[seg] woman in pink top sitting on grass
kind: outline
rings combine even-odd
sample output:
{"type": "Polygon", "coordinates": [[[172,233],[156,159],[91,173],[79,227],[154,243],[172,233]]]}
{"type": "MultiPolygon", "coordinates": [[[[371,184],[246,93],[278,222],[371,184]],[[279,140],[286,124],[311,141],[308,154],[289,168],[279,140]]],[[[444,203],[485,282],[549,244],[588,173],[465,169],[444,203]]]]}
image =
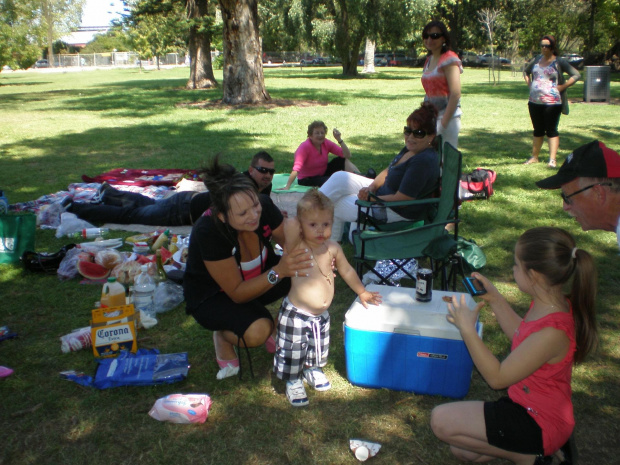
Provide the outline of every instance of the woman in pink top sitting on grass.
{"type": "Polygon", "coordinates": [[[282,190],[288,190],[297,177],[299,185],[320,187],[335,171],[346,171],[360,174],[359,169],[350,161],[351,153],[338,130],[334,127],[333,134],[338,144],[326,139],[327,127],[322,121],[314,121],[308,127],[307,133],[308,137],[296,150],[293,168],[286,185],[282,190]],[[328,153],[336,155],[334,159],[328,162],[328,153]]]}

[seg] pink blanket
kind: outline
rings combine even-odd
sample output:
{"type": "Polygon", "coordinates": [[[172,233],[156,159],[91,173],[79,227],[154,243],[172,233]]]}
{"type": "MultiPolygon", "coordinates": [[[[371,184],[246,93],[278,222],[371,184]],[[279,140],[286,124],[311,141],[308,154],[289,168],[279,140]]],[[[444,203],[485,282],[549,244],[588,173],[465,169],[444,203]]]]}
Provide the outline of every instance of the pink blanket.
{"type": "Polygon", "coordinates": [[[118,168],[93,177],[82,175],[82,181],[89,183],[102,183],[105,181],[115,186],[174,186],[184,177],[192,179],[196,176],[194,170],[174,169],[126,169],[118,168]]]}

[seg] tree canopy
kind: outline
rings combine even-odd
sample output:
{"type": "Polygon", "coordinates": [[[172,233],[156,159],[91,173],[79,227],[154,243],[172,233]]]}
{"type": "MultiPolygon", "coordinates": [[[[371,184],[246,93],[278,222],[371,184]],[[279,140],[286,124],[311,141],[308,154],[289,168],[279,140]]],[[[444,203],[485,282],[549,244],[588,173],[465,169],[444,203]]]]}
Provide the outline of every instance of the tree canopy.
{"type": "MultiPolygon", "coordinates": [[[[453,48],[483,53],[492,49],[509,58],[520,56],[526,58],[537,52],[540,36],[553,33],[562,51],[577,52],[600,62],[605,52],[620,46],[620,2],[614,0],[251,0],[256,5],[257,21],[250,26],[258,31],[259,43],[252,52],[311,54],[336,57],[342,64],[344,74],[355,75],[360,54],[367,40],[375,44],[377,51],[400,52],[415,57],[425,53],[420,33],[425,23],[435,18],[444,21],[450,31],[453,48]],[[479,14],[484,8],[501,12],[494,23],[493,41],[489,44],[488,31],[478,22],[479,14]]],[[[191,79],[187,86],[200,87],[215,85],[208,51],[214,47],[225,49],[222,40],[226,25],[220,18],[225,2],[214,0],[125,0],[130,13],[123,30],[133,39],[134,46],[144,57],[159,54],[176,47],[188,49],[193,59],[191,79]]],[[[46,45],[51,52],[50,44],[77,23],[85,0],[0,0],[0,66],[27,67],[38,58],[46,45]]],[[[236,4],[253,8],[248,0],[237,0],[236,4]]]]}

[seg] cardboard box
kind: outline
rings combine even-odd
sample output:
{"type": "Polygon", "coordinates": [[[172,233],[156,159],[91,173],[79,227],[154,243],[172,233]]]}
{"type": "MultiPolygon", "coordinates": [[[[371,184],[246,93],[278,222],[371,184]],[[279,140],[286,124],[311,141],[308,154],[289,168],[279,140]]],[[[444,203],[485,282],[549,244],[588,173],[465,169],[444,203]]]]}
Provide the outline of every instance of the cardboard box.
{"type": "MultiPolygon", "coordinates": [[[[415,289],[389,286],[369,285],[367,289],[381,293],[384,302],[379,306],[370,306],[366,310],[357,299],[346,313],[344,325],[347,375],[351,384],[373,388],[384,388],[457,398],[463,398],[468,393],[473,367],[473,362],[457,328],[446,320],[447,305],[441,297],[455,295],[460,298],[461,293],[434,291],[431,302],[424,303],[415,301],[415,289]]],[[[467,302],[471,309],[476,304],[467,293],[467,302]]],[[[482,325],[478,324],[478,333],[482,335],[482,325]]]]}
{"type": "Polygon", "coordinates": [[[105,308],[100,308],[92,310],[91,330],[93,349],[95,357],[102,358],[114,357],[118,355],[122,349],[135,353],[137,350],[137,325],[139,316],[135,313],[133,304],[129,305],[105,308]]]}

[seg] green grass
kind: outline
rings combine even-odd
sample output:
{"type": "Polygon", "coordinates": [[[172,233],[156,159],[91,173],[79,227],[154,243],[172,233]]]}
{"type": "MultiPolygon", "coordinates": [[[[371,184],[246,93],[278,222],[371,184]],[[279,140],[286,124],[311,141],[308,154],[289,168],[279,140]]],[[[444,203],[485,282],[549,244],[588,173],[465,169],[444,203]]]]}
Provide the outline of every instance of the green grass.
{"type": "MultiPolygon", "coordinates": [[[[0,464],[118,463],[277,464],[324,464],[357,463],[348,450],[348,438],[364,437],[384,445],[373,464],[457,464],[429,428],[430,409],[448,399],[402,392],[356,388],[347,382],[341,324],[354,295],[340,279],[332,308],[332,347],[326,371],[335,387],[327,393],[309,392],[311,404],[302,410],[289,407],[279,382],[271,381],[271,358],[262,348],[251,351],[256,379],[216,381],[211,335],[185,314],[183,305],[161,316],[159,325],[139,334],[139,347],[154,347],[165,353],[187,351],[192,365],[188,379],[175,385],[96,391],[62,380],[58,372],[72,368],[93,374],[95,367],[91,351],[61,354],[58,337],[87,324],[101,286],[80,285],[77,279],[63,282],[52,276],[24,274],[19,267],[0,265],[0,323],[18,332],[20,338],[0,343],[0,364],[15,368],[15,374],[0,382],[0,464]],[[157,398],[176,392],[209,392],[214,403],[207,423],[187,426],[156,422],[147,413],[157,398]]],[[[0,185],[12,203],[32,200],[80,181],[82,173],[92,176],[114,168],[194,168],[218,151],[241,170],[246,168],[251,155],[262,148],[273,154],[279,171],[290,171],[296,146],[304,139],[307,125],[318,118],[341,131],[360,169],[385,167],[402,145],[402,127],[408,114],[421,103],[420,69],[391,69],[357,79],[342,78],[339,68],[265,69],[267,90],[279,105],[239,108],[217,106],[222,90],[186,91],[187,69],[154,71],[112,70],[75,73],[31,72],[0,74],[0,185]]],[[[600,351],[574,371],[574,399],[581,464],[615,463],[619,454],[620,378],[620,266],[615,234],[599,231],[585,232],[562,211],[558,192],[538,190],[533,183],[551,172],[545,165],[522,166],[530,153],[531,125],[527,110],[527,89],[521,78],[504,71],[500,86],[489,85],[486,70],[467,69],[463,76],[463,116],[460,142],[466,171],[480,166],[497,170],[496,192],[490,201],[465,203],[460,211],[462,236],[474,238],[486,251],[488,262],[485,272],[519,311],[525,311],[529,299],[518,291],[512,280],[513,243],[526,228],[552,224],[566,229],[596,258],[600,276],[598,311],[601,333],[600,351]]],[[[574,103],[560,122],[560,163],[572,149],[595,138],[620,149],[620,119],[617,105],[574,103]]],[[[486,342],[500,358],[509,347],[492,315],[483,310],[486,342]]],[[[505,393],[492,391],[475,370],[468,399],[494,399],[505,393]]],[[[38,251],[57,251],[68,239],[55,239],[53,231],[38,230],[38,251]]],[[[580,82],[568,91],[570,99],[581,100],[584,85],[580,82]]],[[[620,99],[620,78],[613,74],[612,98],[620,99]]]]}

